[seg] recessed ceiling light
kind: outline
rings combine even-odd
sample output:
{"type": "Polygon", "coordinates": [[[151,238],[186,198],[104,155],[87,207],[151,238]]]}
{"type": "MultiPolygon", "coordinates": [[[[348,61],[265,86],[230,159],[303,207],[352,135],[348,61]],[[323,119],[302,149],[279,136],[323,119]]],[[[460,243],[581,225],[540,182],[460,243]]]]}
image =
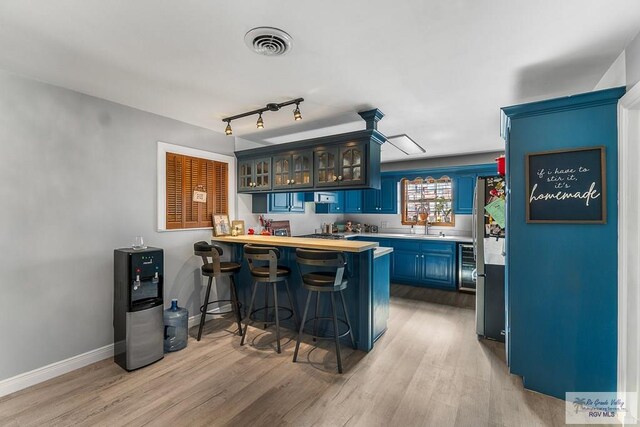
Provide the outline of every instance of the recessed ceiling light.
{"type": "Polygon", "coordinates": [[[387,141],[401,151],[408,155],[418,154],[422,154],[426,152],[426,150],[413,140],[409,136],[405,134],[396,135],[387,137],[387,141]]]}

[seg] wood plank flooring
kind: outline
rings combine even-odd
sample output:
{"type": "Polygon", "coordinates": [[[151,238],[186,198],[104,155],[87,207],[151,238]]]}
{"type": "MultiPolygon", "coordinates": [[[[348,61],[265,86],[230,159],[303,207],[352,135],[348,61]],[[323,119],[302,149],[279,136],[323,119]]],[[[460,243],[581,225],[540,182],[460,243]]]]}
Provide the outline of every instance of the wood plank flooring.
{"type": "Polygon", "coordinates": [[[248,345],[240,347],[232,322],[219,319],[208,322],[202,341],[190,338],[187,349],[166,355],[162,361],[138,371],[127,373],[108,359],[0,399],[0,425],[159,426],[280,426],[545,426],[564,425],[564,401],[523,390],[519,377],[509,375],[504,360],[504,344],[476,339],[474,328],[473,296],[393,285],[389,329],[369,354],[343,347],[344,375],[337,374],[333,349],[327,341],[314,348],[308,340],[301,348],[300,363],[291,363],[295,342],[291,333],[284,334],[282,355],[276,354],[273,329],[249,328],[248,345]]]}

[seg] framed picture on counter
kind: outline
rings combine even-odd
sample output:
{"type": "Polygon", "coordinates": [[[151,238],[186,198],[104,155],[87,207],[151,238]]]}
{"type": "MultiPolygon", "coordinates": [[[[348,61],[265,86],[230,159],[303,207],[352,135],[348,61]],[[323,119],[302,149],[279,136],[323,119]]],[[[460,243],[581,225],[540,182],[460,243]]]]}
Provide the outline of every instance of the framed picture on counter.
{"type": "MultiPolygon", "coordinates": [[[[245,222],[242,220],[233,220],[232,223],[232,230],[234,230],[236,235],[240,236],[245,235],[245,222]]],[[[232,234],[234,234],[233,231],[232,234]]]]}
{"type": "Polygon", "coordinates": [[[226,236],[231,235],[231,228],[230,221],[228,215],[219,215],[213,214],[213,228],[214,236],[226,236]]]}

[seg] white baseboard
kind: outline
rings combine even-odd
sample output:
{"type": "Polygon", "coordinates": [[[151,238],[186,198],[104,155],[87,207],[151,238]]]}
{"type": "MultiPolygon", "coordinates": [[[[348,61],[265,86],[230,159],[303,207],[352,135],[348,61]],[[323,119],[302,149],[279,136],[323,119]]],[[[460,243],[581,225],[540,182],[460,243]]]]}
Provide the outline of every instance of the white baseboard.
{"type": "MultiPolygon", "coordinates": [[[[114,356],[114,344],[109,345],[60,361],[0,381],[0,397],[13,393],[56,377],[91,364],[114,356]]],[[[190,317],[188,321],[188,327],[190,328],[199,324],[201,314],[200,313],[190,317]]],[[[225,311],[230,309],[230,303],[211,311],[225,311]]]]}
{"type": "Polygon", "coordinates": [[[57,362],[15,376],[4,380],[0,381],[0,397],[4,396],[59,376],[72,371],[113,356],[114,352],[114,344],[109,345],[57,362]]]}

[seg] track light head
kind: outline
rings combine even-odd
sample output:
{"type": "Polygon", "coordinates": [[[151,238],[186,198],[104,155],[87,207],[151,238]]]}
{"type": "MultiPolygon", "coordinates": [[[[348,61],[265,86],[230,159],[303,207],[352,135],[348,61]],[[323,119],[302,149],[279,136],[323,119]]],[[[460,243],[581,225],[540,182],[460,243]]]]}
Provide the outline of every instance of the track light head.
{"type": "Polygon", "coordinates": [[[227,125],[225,129],[225,134],[228,136],[232,135],[232,129],[230,125],[231,120],[227,121],[227,125]]]}
{"type": "Polygon", "coordinates": [[[256,125],[258,129],[263,129],[264,127],[264,123],[260,112],[256,125]]]}
{"type": "Polygon", "coordinates": [[[296,107],[294,111],[293,110],[294,120],[297,121],[298,121],[302,119],[302,116],[299,107],[299,103],[296,103],[296,107]]]}

